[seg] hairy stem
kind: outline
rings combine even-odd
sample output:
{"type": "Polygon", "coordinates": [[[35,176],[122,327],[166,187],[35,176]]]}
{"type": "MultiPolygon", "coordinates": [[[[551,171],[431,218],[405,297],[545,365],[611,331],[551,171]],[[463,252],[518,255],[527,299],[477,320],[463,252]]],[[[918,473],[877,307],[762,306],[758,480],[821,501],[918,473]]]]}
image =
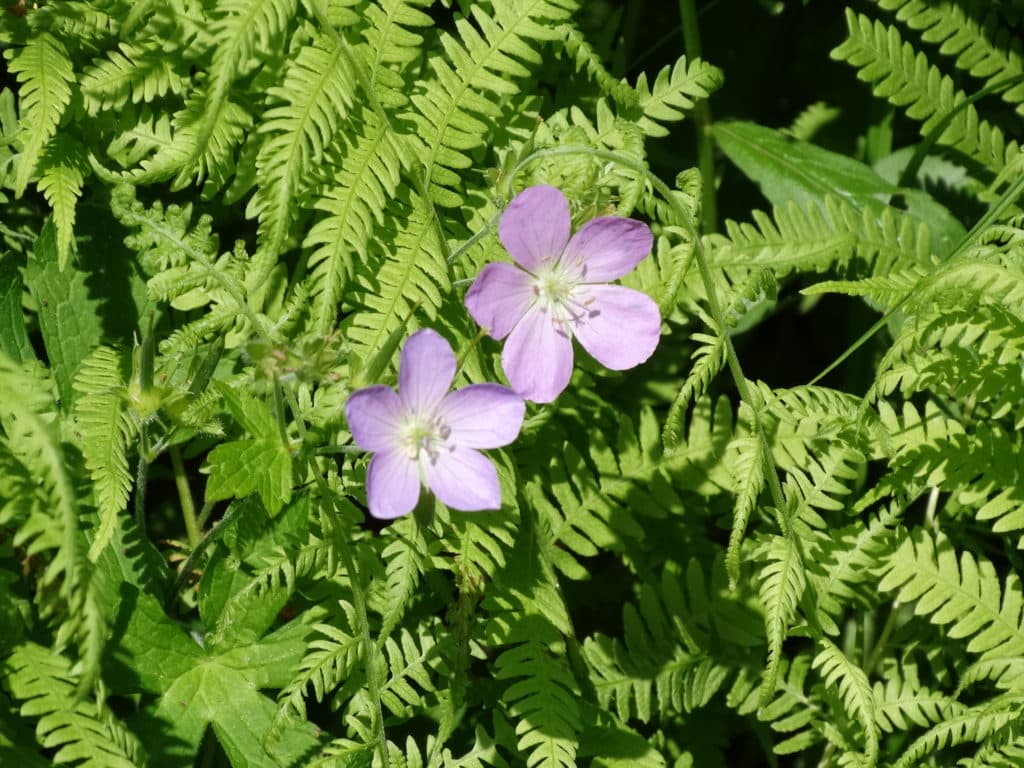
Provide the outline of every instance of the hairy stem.
{"type": "MultiPolygon", "coordinates": [[[[703,233],[717,233],[717,203],[715,185],[714,148],[711,136],[712,117],[707,98],[696,101],[693,112],[698,164],[702,179],[702,209],[701,214],[703,233]]],[[[695,0],[679,0],[685,54],[689,62],[701,57],[701,45],[695,0]]]]}
{"type": "Polygon", "coordinates": [[[182,513],[190,548],[194,550],[200,540],[201,536],[197,520],[195,508],[184,463],[178,446],[172,446],[169,450],[174,476],[182,513]]]}

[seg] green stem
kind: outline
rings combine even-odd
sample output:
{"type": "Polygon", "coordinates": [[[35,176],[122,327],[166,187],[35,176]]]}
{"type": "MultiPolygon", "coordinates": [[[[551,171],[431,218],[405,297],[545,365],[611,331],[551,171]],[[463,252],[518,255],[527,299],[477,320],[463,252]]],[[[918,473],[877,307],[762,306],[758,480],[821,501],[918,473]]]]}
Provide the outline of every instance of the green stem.
{"type": "MultiPolygon", "coordinates": [[[[376,672],[376,646],[370,634],[368,614],[365,597],[353,556],[346,538],[332,519],[330,523],[332,530],[332,537],[341,556],[343,566],[349,576],[355,610],[366,655],[365,662],[367,683],[371,700],[374,706],[373,717],[373,724],[378,743],[381,768],[390,768],[390,759],[384,723],[384,718],[380,687],[376,672]]],[[[334,493],[330,489],[320,472],[316,470],[314,474],[321,493],[324,499],[335,513],[339,513],[334,493]]]]}
{"type": "Polygon", "coordinates": [[[190,548],[194,549],[200,540],[201,536],[197,520],[195,508],[184,463],[178,446],[172,446],[169,450],[172,465],[183,517],[190,548]]]}
{"type": "Polygon", "coordinates": [[[136,476],[134,507],[136,522],[141,533],[145,536],[146,530],[145,500],[149,466],[150,462],[148,440],[148,429],[146,424],[141,424],[139,432],[139,455],[136,476]]]}
{"type": "MultiPolygon", "coordinates": [[[[715,185],[714,148],[711,136],[712,116],[707,99],[701,99],[695,102],[693,113],[698,162],[702,180],[702,225],[704,234],[717,232],[717,203],[715,185]]],[[[680,12],[686,57],[691,62],[701,57],[701,45],[695,0],[679,0],[680,12]]]]}

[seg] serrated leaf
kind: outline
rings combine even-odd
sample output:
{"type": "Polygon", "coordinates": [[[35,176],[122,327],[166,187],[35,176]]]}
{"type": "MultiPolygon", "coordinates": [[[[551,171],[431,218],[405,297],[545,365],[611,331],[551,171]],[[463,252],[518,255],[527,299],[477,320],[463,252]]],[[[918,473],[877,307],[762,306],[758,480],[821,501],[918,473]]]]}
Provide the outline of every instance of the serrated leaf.
{"type": "Polygon", "coordinates": [[[266,405],[247,394],[219,384],[219,389],[233,415],[252,437],[223,443],[210,452],[205,469],[210,476],[206,486],[206,500],[213,501],[231,498],[243,498],[256,489],[269,513],[274,516],[290,499],[292,487],[292,458],[275,421],[266,405]]]}

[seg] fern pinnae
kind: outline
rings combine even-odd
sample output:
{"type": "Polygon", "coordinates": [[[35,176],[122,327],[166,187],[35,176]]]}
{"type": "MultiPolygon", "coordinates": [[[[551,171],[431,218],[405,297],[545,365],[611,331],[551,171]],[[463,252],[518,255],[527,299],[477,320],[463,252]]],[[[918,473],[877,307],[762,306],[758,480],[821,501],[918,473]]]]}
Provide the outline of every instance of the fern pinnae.
{"type": "Polygon", "coordinates": [[[337,307],[347,283],[356,272],[353,253],[366,261],[371,241],[377,228],[384,223],[382,212],[388,209],[388,201],[394,197],[400,181],[400,153],[390,127],[368,112],[358,124],[361,130],[342,158],[336,180],[315,202],[315,207],[328,215],[312,226],[303,243],[304,247],[319,246],[309,255],[308,266],[310,272],[307,279],[312,300],[311,323],[316,332],[327,333],[337,321],[337,307]]]}
{"type": "Polygon", "coordinates": [[[74,382],[74,388],[80,394],[73,406],[81,448],[96,491],[100,524],[89,550],[89,557],[94,563],[113,535],[117,516],[127,508],[132,479],[128,464],[128,444],[137,431],[137,425],[128,412],[124,400],[127,393],[122,373],[123,358],[115,349],[100,346],[84,360],[74,382]]]}
{"type": "Polygon", "coordinates": [[[814,659],[812,666],[820,671],[828,686],[837,688],[841,700],[848,714],[852,714],[864,730],[865,744],[864,753],[868,766],[877,765],[879,753],[879,730],[876,718],[873,694],[866,673],[846,657],[839,648],[826,638],[819,638],[818,642],[822,649],[814,659]]]}
{"type": "MultiPolygon", "coordinates": [[[[895,11],[896,19],[920,33],[925,42],[940,46],[939,53],[955,57],[956,67],[984,80],[987,87],[999,80],[1024,73],[1024,60],[1008,26],[999,25],[995,17],[997,10],[978,0],[969,0],[965,7],[955,2],[944,2],[932,5],[924,5],[908,0],[873,0],[886,10],[895,11]]],[[[1007,102],[1017,106],[1018,113],[1024,113],[1024,86],[1018,86],[1003,93],[1002,98],[1007,102]]]]}
{"type": "Polygon", "coordinates": [[[782,645],[786,637],[789,625],[794,618],[806,585],[806,576],[800,553],[792,534],[771,537],[763,548],[764,557],[767,561],[760,573],[760,596],[765,608],[765,625],[769,645],[768,654],[761,690],[761,703],[765,704],[774,691],[782,655],[782,645]]]}
{"type": "Polygon", "coordinates": [[[214,126],[221,121],[223,108],[228,99],[229,90],[243,65],[251,60],[253,52],[259,48],[268,49],[271,40],[282,33],[295,13],[297,0],[220,0],[217,10],[222,11],[213,22],[211,31],[216,43],[201,115],[198,121],[187,166],[194,167],[207,152],[207,145],[214,133],[214,126]]]}
{"type": "Polygon", "coordinates": [[[706,393],[712,379],[726,366],[726,342],[722,334],[693,333],[690,337],[699,344],[690,357],[694,362],[683,384],[673,401],[666,416],[662,434],[663,443],[667,451],[675,450],[682,442],[683,438],[682,432],[687,411],[692,401],[706,393]]]}
{"type": "Polygon", "coordinates": [[[751,513],[755,508],[757,500],[765,485],[764,466],[765,468],[764,442],[754,437],[746,436],[736,438],[730,446],[732,459],[730,469],[736,480],[738,490],[733,513],[733,520],[725,560],[726,567],[731,587],[735,589],[740,577],[740,565],[741,547],[751,513]]]}
{"type": "Polygon", "coordinates": [[[16,75],[21,86],[19,93],[22,144],[17,173],[14,179],[14,189],[17,197],[23,193],[49,140],[55,135],[64,112],[71,100],[74,75],[71,62],[65,46],[58,38],[46,31],[33,36],[23,47],[5,51],[9,72],[16,75]]]}
{"type": "Polygon", "coordinates": [[[422,93],[414,93],[412,99],[413,110],[406,115],[420,129],[414,139],[424,171],[424,185],[434,203],[443,207],[454,207],[462,203],[460,172],[473,164],[467,152],[483,144],[487,133],[487,124],[498,112],[490,96],[506,97],[518,91],[515,82],[528,73],[524,63],[536,63],[539,59],[533,46],[554,36],[548,25],[566,19],[576,6],[575,0],[525,0],[514,5],[500,5],[495,8],[496,17],[491,17],[479,6],[472,7],[472,17],[480,29],[466,18],[455,21],[459,37],[444,35],[441,42],[448,56],[435,55],[430,62],[438,79],[428,84],[422,93]]]}
{"type": "MultiPolygon", "coordinates": [[[[876,95],[886,98],[896,106],[905,108],[909,117],[923,121],[920,132],[925,135],[967,97],[955,88],[953,81],[928,62],[927,57],[904,41],[896,28],[847,9],[848,39],[832,52],[833,58],[847,61],[859,69],[858,77],[872,83],[876,95]]],[[[969,156],[993,174],[998,174],[1020,154],[1020,147],[1014,142],[1007,142],[1000,130],[980,118],[974,106],[967,106],[953,121],[938,140],[941,145],[950,147],[969,156]]]]}
{"type": "Polygon", "coordinates": [[[308,178],[322,159],[326,148],[332,143],[335,132],[345,117],[352,100],[353,78],[339,43],[317,38],[301,48],[286,69],[282,85],[271,89],[269,95],[277,104],[263,113],[259,131],[270,136],[262,143],[257,159],[257,188],[246,213],[259,219],[259,261],[275,262],[289,234],[290,225],[295,216],[296,202],[308,186],[308,178]]]}
{"type": "Polygon", "coordinates": [[[360,306],[353,314],[347,334],[356,352],[364,359],[369,359],[396,327],[409,321],[416,305],[420,306],[428,317],[434,317],[450,284],[450,274],[437,233],[432,207],[428,201],[414,194],[408,211],[393,241],[392,251],[373,275],[366,270],[359,273],[363,283],[353,297],[360,306]]]}

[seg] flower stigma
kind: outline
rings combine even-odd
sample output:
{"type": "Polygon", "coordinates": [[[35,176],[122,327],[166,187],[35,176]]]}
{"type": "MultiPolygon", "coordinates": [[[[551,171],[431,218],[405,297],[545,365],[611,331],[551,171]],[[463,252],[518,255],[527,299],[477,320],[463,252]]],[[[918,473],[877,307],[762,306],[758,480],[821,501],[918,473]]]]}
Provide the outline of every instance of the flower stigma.
{"type": "Polygon", "coordinates": [[[594,299],[589,297],[582,301],[573,295],[580,281],[578,275],[567,269],[559,262],[544,265],[533,274],[532,289],[543,310],[552,312],[551,320],[557,326],[562,326],[566,332],[570,326],[576,325],[585,317],[589,317],[595,314],[591,308],[594,299]]]}
{"type": "Polygon", "coordinates": [[[432,418],[426,418],[422,416],[413,416],[403,426],[400,432],[400,442],[405,448],[410,458],[414,460],[419,459],[421,452],[425,454],[432,464],[437,461],[441,448],[452,450],[454,446],[446,446],[451,430],[443,418],[436,416],[432,418]]]}

